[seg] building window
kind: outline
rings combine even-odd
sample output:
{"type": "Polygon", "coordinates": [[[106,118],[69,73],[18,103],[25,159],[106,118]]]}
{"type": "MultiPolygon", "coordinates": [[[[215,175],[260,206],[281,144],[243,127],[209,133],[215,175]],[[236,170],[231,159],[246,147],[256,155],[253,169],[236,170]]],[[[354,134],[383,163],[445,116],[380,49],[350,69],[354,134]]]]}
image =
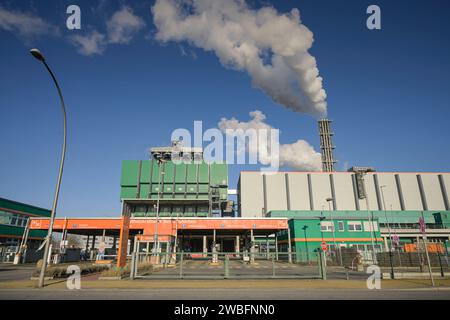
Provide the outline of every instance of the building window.
{"type": "Polygon", "coordinates": [[[0,224],[13,226],[24,227],[25,227],[29,218],[27,215],[22,214],[18,214],[0,210],[0,224]]]}
{"type": "Polygon", "coordinates": [[[348,223],[348,227],[349,231],[355,232],[359,232],[362,231],[362,226],[361,222],[353,221],[349,221],[348,223]]]}
{"type": "Polygon", "coordinates": [[[332,232],[333,230],[333,222],[329,221],[322,221],[321,224],[321,231],[324,232],[332,232]]]}
{"type": "Polygon", "coordinates": [[[374,231],[378,231],[378,225],[376,221],[371,221],[373,222],[368,221],[364,221],[364,230],[369,232],[374,231]],[[373,225],[373,229],[375,230],[372,230],[372,223],[373,225]]]}
{"type": "Polygon", "coordinates": [[[339,221],[338,224],[338,228],[339,232],[341,232],[345,231],[344,224],[344,222],[343,221],[339,221]]]}

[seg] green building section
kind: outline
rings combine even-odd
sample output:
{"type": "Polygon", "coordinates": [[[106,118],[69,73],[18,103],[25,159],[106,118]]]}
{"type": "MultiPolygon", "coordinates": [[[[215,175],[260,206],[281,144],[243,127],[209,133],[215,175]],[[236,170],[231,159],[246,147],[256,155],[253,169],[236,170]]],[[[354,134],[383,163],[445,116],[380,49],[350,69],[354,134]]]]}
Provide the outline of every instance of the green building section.
{"type": "MultiPolygon", "coordinates": [[[[361,213],[350,215],[346,212],[342,211],[282,211],[272,211],[268,213],[272,217],[285,217],[290,218],[288,222],[291,241],[291,250],[295,254],[295,258],[298,262],[316,260],[321,249],[322,242],[326,242],[327,250],[334,250],[335,247],[344,247],[348,248],[354,246],[360,251],[369,251],[372,247],[372,237],[376,247],[381,249],[383,245],[379,228],[377,227],[378,219],[374,217],[372,221],[374,225],[373,232],[370,231],[371,222],[367,216],[363,216],[361,213]],[[335,230],[333,234],[330,222],[334,222],[335,230]]],[[[280,251],[287,251],[288,243],[288,230],[278,233],[278,240],[280,251]]]]}
{"type": "MultiPolygon", "coordinates": [[[[51,211],[49,210],[33,206],[19,202],[2,198],[0,198],[0,243],[6,244],[11,243],[11,239],[20,239],[23,235],[25,227],[29,218],[38,216],[43,217],[50,217],[51,211]]],[[[29,234],[29,239],[42,239],[46,236],[46,232],[41,230],[31,230],[29,234]]]]}
{"type": "Polygon", "coordinates": [[[207,216],[211,210],[219,212],[228,199],[228,168],[226,164],[190,163],[159,162],[155,160],[127,160],[122,162],[121,187],[120,199],[132,204],[131,212],[133,216],[156,216],[155,202],[160,198],[160,216],[207,216]]]}
{"type": "MultiPolygon", "coordinates": [[[[397,229],[411,229],[415,231],[419,228],[419,218],[424,218],[428,230],[435,229],[450,229],[450,211],[444,211],[364,211],[306,211],[301,210],[295,211],[270,211],[267,216],[289,218],[289,226],[292,250],[296,255],[298,261],[305,261],[317,259],[317,253],[321,248],[322,242],[326,242],[328,249],[334,249],[335,245],[348,248],[355,246],[359,251],[368,252],[372,247],[372,233],[375,246],[382,250],[384,243],[381,237],[380,228],[385,228],[389,225],[393,233],[397,229]],[[335,228],[334,235],[330,226],[326,226],[328,222],[334,222],[335,228]],[[370,232],[370,219],[375,223],[374,232],[370,232]],[[368,224],[369,228],[365,228],[368,224]]],[[[288,237],[287,230],[278,234],[278,241],[281,250],[287,250],[288,237]]],[[[416,238],[399,237],[399,245],[415,242],[416,238]]],[[[450,241],[446,240],[444,244],[448,251],[450,241]]]]}

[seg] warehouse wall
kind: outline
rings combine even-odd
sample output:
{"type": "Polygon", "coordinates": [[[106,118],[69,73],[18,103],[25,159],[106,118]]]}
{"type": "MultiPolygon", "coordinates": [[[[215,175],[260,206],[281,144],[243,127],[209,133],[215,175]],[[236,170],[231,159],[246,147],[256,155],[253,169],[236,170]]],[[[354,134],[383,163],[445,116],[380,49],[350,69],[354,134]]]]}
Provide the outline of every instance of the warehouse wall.
{"type": "MultiPolygon", "coordinates": [[[[333,197],[336,202],[331,206],[338,210],[367,210],[365,199],[358,199],[355,188],[354,174],[350,172],[336,172],[332,173],[318,172],[281,172],[265,176],[260,172],[241,172],[239,189],[241,205],[241,216],[246,217],[263,216],[263,213],[273,210],[328,210],[329,206],[325,198],[333,197]]],[[[382,193],[387,210],[415,210],[419,211],[426,210],[449,210],[448,204],[450,197],[450,173],[412,173],[376,172],[365,175],[365,183],[370,210],[384,210],[382,193]]]]}

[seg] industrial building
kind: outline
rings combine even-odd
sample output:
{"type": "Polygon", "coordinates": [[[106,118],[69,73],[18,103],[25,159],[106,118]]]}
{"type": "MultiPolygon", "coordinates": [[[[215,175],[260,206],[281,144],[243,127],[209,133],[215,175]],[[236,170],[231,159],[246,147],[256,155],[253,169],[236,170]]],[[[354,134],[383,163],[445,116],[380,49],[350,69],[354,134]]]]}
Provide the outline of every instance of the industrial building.
{"type": "MultiPolygon", "coordinates": [[[[338,252],[343,248],[358,250],[368,261],[372,252],[413,250],[425,233],[419,225],[423,221],[428,243],[435,243],[437,248],[448,253],[450,241],[450,211],[449,207],[450,173],[392,172],[378,172],[372,167],[354,167],[346,172],[335,172],[334,165],[331,120],[321,119],[319,125],[323,172],[241,172],[237,188],[237,204],[229,199],[228,165],[223,163],[205,163],[201,148],[181,147],[177,141],[169,147],[152,148],[150,160],[126,160],[122,162],[121,187],[121,215],[117,218],[94,218],[88,219],[60,218],[55,221],[55,231],[64,234],[71,233],[86,236],[85,245],[95,249],[99,238],[112,237],[112,249],[117,249],[117,264],[122,267],[126,262],[127,253],[136,248],[145,252],[193,252],[202,253],[215,251],[232,253],[266,251],[286,252],[295,255],[297,261],[317,260],[317,254],[326,243],[330,251],[338,252]]],[[[49,224],[48,218],[33,218],[29,226],[30,230],[45,230],[49,224]]]]}
{"type": "MultiPolygon", "coordinates": [[[[50,217],[50,211],[46,209],[7,199],[0,198],[0,262],[10,262],[14,259],[14,254],[21,242],[26,227],[30,218],[33,217],[50,217]]],[[[28,246],[31,247],[38,246],[41,241],[43,240],[46,234],[45,231],[37,230],[32,230],[28,236],[28,246]]]]}

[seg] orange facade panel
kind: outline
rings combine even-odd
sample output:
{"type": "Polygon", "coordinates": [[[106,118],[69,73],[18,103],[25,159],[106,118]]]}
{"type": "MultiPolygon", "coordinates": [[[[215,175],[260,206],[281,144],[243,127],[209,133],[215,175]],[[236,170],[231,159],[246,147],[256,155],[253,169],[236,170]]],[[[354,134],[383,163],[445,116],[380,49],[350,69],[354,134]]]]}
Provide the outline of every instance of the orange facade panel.
{"type": "MultiPolygon", "coordinates": [[[[174,234],[176,230],[236,230],[283,230],[288,228],[287,219],[283,218],[275,219],[271,218],[267,219],[228,218],[224,219],[212,218],[199,218],[191,219],[181,218],[177,219],[171,218],[161,218],[158,224],[158,233],[165,234],[174,234]]],[[[68,219],[61,218],[55,219],[54,226],[54,230],[74,230],[78,229],[83,230],[100,230],[105,229],[112,230],[120,230],[122,225],[122,218],[117,218],[111,219],[107,218],[103,219],[67,218],[68,219]]],[[[156,218],[130,218],[130,230],[144,230],[144,234],[148,234],[154,232],[156,218]]],[[[30,224],[30,229],[48,229],[49,225],[49,218],[32,218],[30,224]]]]}

